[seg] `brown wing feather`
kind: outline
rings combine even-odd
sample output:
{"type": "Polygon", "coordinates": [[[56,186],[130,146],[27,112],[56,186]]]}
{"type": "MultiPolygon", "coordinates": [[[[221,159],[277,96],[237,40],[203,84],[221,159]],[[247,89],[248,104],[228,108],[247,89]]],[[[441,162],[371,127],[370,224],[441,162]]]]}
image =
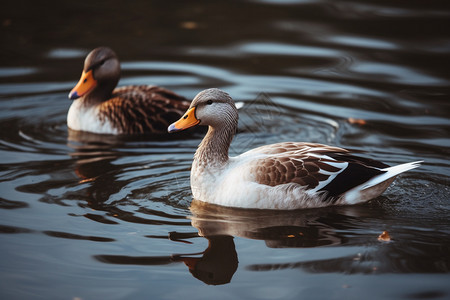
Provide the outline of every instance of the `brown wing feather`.
{"type": "Polygon", "coordinates": [[[187,109],[190,103],[183,97],[163,88],[155,86],[128,86],[115,89],[111,99],[100,104],[100,118],[108,119],[112,124],[120,133],[129,134],[153,133],[158,134],[167,133],[167,127],[173,122],[180,118],[187,109]]]}
{"type": "Polygon", "coordinates": [[[297,183],[309,189],[316,187],[319,183],[319,181],[326,180],[329,176],[318,173],[319,169],[317,165],[318,159],[314,157],[310,157],[306,155],[298,155],[290,157],[277,157],[273,156],[258,160],[255,167],[253,168],[252,173],[255,174],[255,179],[257,183],[273,186],[289,183],[297,183]]]}
{"type": "Polygon", "coordinates": [[[310,143],[300,142],[284,142],[280,143],[262,146],[249,151],[249,153],[255,153],[255,152],[263,154],[286,154],[293,153],[291,154],[300,153],[331,153],[329,152],[338,153],[349,153],[349,151],[345,149],[321,144],[310,143]]]}
{"type": "Polygon", "coordinates": [[[262,147],[255,149],[256,153],[267,154],[269,155],[256,161],[252,169],[252,173],[255,177],[255,181],[261,184],[272,186],[289,183],[296,183],[301,185],[307,189],[313,189],[319,186],[320,182],[326,181],[332,176],[327,173],[335,174],[332,180],[318,190],[318,192],[326,192],[328,199],[336,200],[344,193],[357,186],[384,172],[383,168],[388,167],[385,164],[375,161],[350,154],[349,151],[341,148],[322,145],[318,144],[298,143],[281,143],[262,147]],[[338,166],[343,165],[343,170],[338,166]]]}
{"type": "Polygon", "coordinates": [[[252,169],[256,182],[267,185],[272,186],[289,183],[296,183],[301,185],[308,189],[312,189],[318,186],[319,182],[327,180],[330,175],[320,173],[320,169],[330,172],[338,172],[340,169],[326,163],[334,160],[313,156],[312,154],[343,153],[348,153],[348,151],[342,148],[310,143],[280,143],[272,145],[265,146],[255,149],[259,153],[272,155],[261,159],[257,161],[252,169]]]}

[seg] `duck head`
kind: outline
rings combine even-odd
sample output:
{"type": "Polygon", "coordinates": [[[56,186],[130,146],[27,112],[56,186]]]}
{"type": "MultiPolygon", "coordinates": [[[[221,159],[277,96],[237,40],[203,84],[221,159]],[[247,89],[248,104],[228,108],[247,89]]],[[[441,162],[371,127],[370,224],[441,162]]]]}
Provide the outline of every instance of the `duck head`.
{"type": "Polygon", "coordinates": [[[118,57],[113,50],[107,47],[100,47],[91,51],[85,59],[82,75],[79,81],[69,94],[69,99],[73,100],[87,96],[94,98],[101,101],[105,100],[109,97],[116,86],[120,77],[120,65],[118,57]]]}
{"type": "Polygon", "coordinates": [[[238,120],[238,112],[233,100],[227,93],[219,89],[211,88],[201,92],[195,97],[186,113],[177,121],[172,124],[168,127],[168,132],[170,133],[187,129],[194,126],[199,125],[209,126],[213,128],[228,127],[235,127],[238,120]]]}

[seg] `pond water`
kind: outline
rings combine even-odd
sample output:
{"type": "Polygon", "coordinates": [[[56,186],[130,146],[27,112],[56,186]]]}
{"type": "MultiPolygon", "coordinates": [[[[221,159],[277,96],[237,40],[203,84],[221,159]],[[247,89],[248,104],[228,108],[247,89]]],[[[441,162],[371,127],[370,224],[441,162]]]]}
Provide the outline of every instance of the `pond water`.
{"type": "Polygon", "coordinates": [[[450,9],[446,1],[327,1],[323,0],[253,1],[160,1],[77,1],[70,4],[51,0],[40,6],[34,1],[12,1],[2,4],[1,18],[0,75],[0,293],[2,299],[372,299],[450,299],[450,138],[450,72],[450,9]],[[85,55],[100,44],[112,47],[123,62],[121,84],[157,84],[192,99],[200,90],[216,86],[230,93],[235,100],[245,104],[240,112],[239,132],[230,148],[232,156],[257,146],[282,141],[303,141],[325,143],[366,152],[365,156],[393,164],[423,160],[423,166],[399,176],[393,185],[381,196],[363,205],[287,212],[252,211],[203,206],[192,200],[189,181],[191,159],[203,135],[199,133],[184,137],[115,139],[110,137],[69,135],[66,123],[68,93],[79,78],[85,55]],[[388,242],[376,239],[385,230],[392,237],[388,242]]]}

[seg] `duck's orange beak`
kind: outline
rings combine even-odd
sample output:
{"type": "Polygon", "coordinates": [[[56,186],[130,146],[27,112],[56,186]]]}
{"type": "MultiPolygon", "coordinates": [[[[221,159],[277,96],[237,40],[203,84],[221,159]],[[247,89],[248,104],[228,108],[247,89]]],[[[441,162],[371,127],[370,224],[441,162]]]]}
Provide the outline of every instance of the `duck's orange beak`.
{"type": "Polygon", "coordinates": [[[195,106],[191,108],[179,119],[179,120],[171,124],[168,128],[168,132],[170,133],[178,131],[187,129],[196,125],[200,123],[200,120],[196,118],[195,113],[196,108],[195,106]]]}
{"type": "Polygon", "coordinates": [[[83,96],[92,90],[97,85],[97,81],[94,79],[93,74],[91,69],[87,72],[83,71],[80,79],[76,86],[75,86],[69,94],[69,99],[73,100],[83,96]]]}
{"type": "Polygon", "coordinates": [[[202,258],[186,257],[181,258],[181,259],[190,270],[195,270],[197,264],[201,259],[202,258]]]}

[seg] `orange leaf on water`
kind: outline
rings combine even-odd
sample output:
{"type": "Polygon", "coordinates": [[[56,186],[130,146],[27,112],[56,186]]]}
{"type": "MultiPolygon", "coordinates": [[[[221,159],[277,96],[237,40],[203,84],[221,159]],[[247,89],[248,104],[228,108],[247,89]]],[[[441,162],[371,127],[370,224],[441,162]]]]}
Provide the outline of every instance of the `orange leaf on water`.
{"type": "Polygon", "coordinates": [[[378,236],[378,240],[381,241],[387,242],[391,240],[391,238],[388,232],[387,231],[383,231],[383,233],[382,234],[378,236]]]}
{"type": "Polygon", "coordinates": [[[365,120],[361,119],[358,119],[352,118],[351,117],[346,120],[351,124],[364,125],[366,125],[367,124],[365,120]]]}

